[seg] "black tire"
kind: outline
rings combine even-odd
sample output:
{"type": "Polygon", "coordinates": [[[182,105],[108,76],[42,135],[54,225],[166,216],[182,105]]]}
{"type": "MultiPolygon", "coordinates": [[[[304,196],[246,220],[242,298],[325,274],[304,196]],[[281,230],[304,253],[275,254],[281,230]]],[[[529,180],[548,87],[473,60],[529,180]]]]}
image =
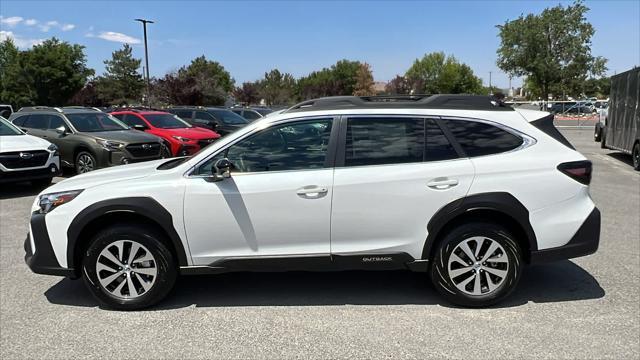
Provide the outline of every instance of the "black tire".
{"type": "Polygon", "coordinates": [[[31,183],[34,187],[39,188],[45,188],[51,185],[52,181],[53,178],[42,178],[44,179],[39,179],[31,180],[31,183]]]}
{"type": "Polygon", "coordinates": [[[606,149],[606,130],[602,129],[601,128],[600,142],[600,146],[602,149],[606,149]]]}
{"type": "Polygon", "coordinates": [[[633,166],[636,171],[640,171],[640,142],[636,142],[633,148],[632,152],[632,156],[633,166]]]}
{"type": "Polygon", "coordinates": [[[601,141],[602,131],[600,127],[598,126],[596,126],[594,132],[594,140],[595,142],[599,142],[601,141]]]}
{"type": "MultiPolygon", "coordinates": [[[[438,244],[435,250],[430,269],[430,277],[435,288],[446,300],[454,304],[466,307],[486,307],[500,302],[514,291],[519,281],[522,270],[522,257],[520,248],[512,235],[504,228],[498,224],[476,222],[462,225],[447,233],[438,244]],[[453,251],[459,251],[456,247],[464,241],[477,236],[488,238],[498,243],[505,251],[508,260],[506,275],[495,289],[484,294],[478,295],[467,294],[459,289],[449,275],[448,264],[453,251]]],[[[484,273],[483,268],[478,268],[475,276],[472,269],[467,275],[482,278],[489,275],[484,273]]],[[[459,277],[453,276],[454,279],[467,278],[464,274],[459,277]]],[[[482,290],[489,288],[480,286],[482,290]]],[[[483,283],[487,285],[485,278],[483,283]]],[[[460,283],[465,281],[457,281],[460,283]]]]}
{"type": "MultiPolygon", "coordinates": [[[[139,310],[153,305],[164,299],[173,288],[178,274],[177,267],[172,253],[162,242],[163,236],[151,228],[145,226],[127,225],[118,225],[103,230],[93,237],[83,255],[82,264],[82,274],[85,284],[100,303],[106,307],[118,310],[139,310]],[[115,296],[100,284],[96,267],[102,250],[121,240],[135,242],[146,248],[153,257],[157,274],[150,288],[137,297],[133,298],[126,298],[115,296]]],[[[126,281],[127,273],[113,281],[118,284],[126,281]]],[[[143,289],[140,282],[136,280],[140,293],[143,289]]],[[[122,256],[125,260],[126,248],[125,244],[122,256]]],[[[131,266],[133,272],[134,261],[131,266]]],[[[101,273],[102,278],[106,277],[101,273]]]]}
{"type": "Polygon", "coordinates": [[[90,152],[86,151],[80,151],[75,158],[75,165],[74,163],[76,174],[80,174],[92,171],[97,169],[97,163],[95,158],[90,152]]]}
{"type": "Polygon", "coordinates": [[[170,149],[166,144],[162,144],[161,151],[161,157],[164,158],[169,158],[173,157],[173,156],[170,149]]]}

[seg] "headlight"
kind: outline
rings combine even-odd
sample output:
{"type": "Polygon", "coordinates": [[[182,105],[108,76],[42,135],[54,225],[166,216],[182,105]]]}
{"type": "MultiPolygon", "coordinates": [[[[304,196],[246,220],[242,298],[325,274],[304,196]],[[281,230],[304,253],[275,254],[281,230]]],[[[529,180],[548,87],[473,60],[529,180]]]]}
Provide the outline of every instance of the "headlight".
{"type": "Polygon", "coordinates": [[[171,136],[175,139],[182,142],[189,142],[193,140],[191,139],[179,136],[173,135],[175,136],[171,136]]]}
{"type": "Polygon", "coordinates": [[[59,156],[58,148],[55,144],[51,144],[48,148],[49,151],[52,152],[53,152],[53,156],[59,156]]]}
{"type": "Polygon", "coordinates": [[[104,149],[109,150],[120,150],[124,145],[125,144],[113,141],[108,140],[96,139],[96,142],[104,148],[104,149]]]}
{"type": "Polygon", "coordinates": [[[84,190],[73,190],[71,191],[60,192],[41,195],[38,199],[38,204],[40,208],[40,213],[45,214],[51,211],[55,208],[71,201],[80,194],[84,190]]]}

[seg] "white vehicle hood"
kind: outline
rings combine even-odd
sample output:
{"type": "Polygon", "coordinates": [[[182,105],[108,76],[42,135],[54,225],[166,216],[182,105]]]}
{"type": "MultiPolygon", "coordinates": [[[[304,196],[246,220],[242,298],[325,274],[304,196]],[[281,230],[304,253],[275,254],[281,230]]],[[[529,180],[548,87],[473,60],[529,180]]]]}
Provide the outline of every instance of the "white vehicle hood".
{"type": "Polygon", "coordinates": [[[109,168],[102,169],[79,175],[64,180],[48,188],[43,192],[47,193],[85,189],[114,182],[120,182],[128,180],[146,177],[151,175],[157,172],[156,168],[162,163],[167,161],[167,159],[160,159],[158,160],[126,165],[121,165],[109,168]]]}
{"type": "Polygon", "coordinates": [[[44,139],[29,135],[7,135],[5,136],[0,136],[0,152],[30,151],[35,150],[45,150],[52,144],[44,139]]]}

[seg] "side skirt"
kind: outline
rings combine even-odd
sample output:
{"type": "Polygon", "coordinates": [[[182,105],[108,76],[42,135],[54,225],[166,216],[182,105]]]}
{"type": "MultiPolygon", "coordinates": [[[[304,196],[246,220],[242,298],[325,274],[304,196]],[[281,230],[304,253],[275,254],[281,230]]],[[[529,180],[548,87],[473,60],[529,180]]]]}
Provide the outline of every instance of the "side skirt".
{"type": "Polygon", "coordinates": [[[395,270],[407,270],[426,273],[429,263],[425,260],[416,260],[408,254],[404,253],[386,254],[330,255],[287,257],[269,257],[231,258],[219,261],[206,266],[180,266],[180,274],[187,275],[218,274],[232,272],[275,272],[298,271],[335,271],[358,270],[376,271],[395,270]]]}

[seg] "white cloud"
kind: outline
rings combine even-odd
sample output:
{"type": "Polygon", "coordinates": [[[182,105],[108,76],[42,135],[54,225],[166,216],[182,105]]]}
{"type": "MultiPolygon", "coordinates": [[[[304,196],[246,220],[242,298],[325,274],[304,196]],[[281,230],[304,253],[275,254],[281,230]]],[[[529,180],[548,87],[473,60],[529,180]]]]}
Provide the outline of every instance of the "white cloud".
{"type": "Polygon", "coordinates": [[[64,31],[69,31],[74,29],[75,27],[75,25],[73,24],[65,24],[61,26],[61,30],[64,31]]]}
{"type": "MultiPolygon", "coordinates": [[[[95,36],[104,40],[123,43],[132,44],[137,44],[141,43],[141,40],[127,35],[122,33],[107,31],[109,32],[101,32],[99,35],[95,36]]],[[[93,34],[90,33],[84,36],[93,37],[93,34]]]]}
{"type": "Polygon", "coordinates": [[[15,35],[12,31],[0,31],[0,42],[4,41],[8,38],[11,38],[17,47],[22,48],[29,48],[35,45],[41,44],[45,39],[34,39],[24,38],[20,36],[15,35]]]}
{"type": "Polygon", "coordinates": [[[33,19],[28,19],[24,21],[25,25],[29,26],[33,26],[37,24],[38,22],[37,20],[33,19]]]}
{"type": "Polygon", "coordinates": [[[5,25],[11,28],[12,27],[14,27],[25,19],[21,18],[23,17],[16,16],[12,16],[14,17],[3,18],[5,17],[0,17],[0,24],[5,25]]]}

